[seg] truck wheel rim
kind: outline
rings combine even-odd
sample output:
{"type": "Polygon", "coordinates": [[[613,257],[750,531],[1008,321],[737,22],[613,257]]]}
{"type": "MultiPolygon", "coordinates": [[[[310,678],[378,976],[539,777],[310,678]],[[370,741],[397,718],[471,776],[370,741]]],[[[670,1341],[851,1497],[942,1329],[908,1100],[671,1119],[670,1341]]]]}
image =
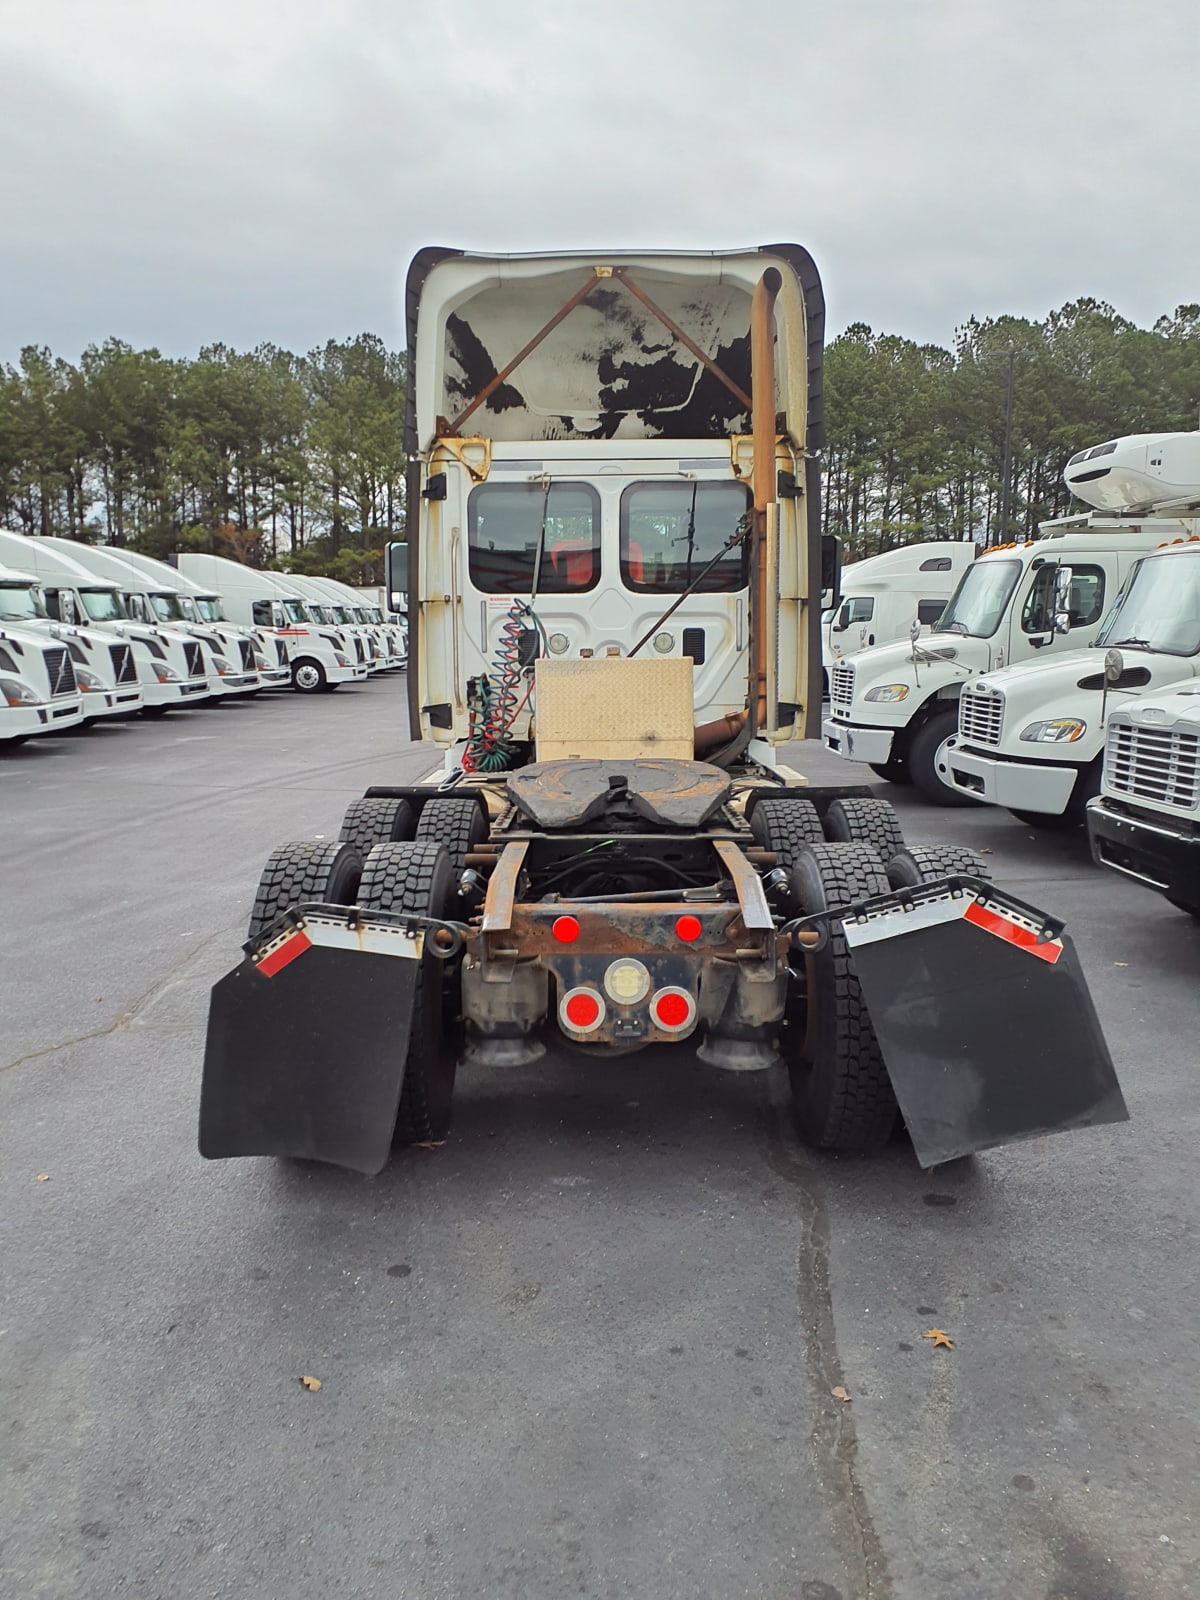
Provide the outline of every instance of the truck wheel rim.
{"type": "Polygon", "coordinates": [[[296,678],[299,686],[306,689],[316,687],[319,682],[319,674],[315,668],[305,664],[297,669],[296,678]]]}

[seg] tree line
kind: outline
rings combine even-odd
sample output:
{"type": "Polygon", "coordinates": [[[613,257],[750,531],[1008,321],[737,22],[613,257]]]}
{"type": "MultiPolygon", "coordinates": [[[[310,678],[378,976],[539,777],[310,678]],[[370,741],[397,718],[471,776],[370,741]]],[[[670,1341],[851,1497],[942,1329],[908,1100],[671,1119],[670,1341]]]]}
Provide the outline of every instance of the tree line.
{"type": "Polygon", "coordinates": [[[325,573],[354,582],[378,582],[382,546],[403,528],[404,359],[369,333],[298,356],[269,344],[245,353],[214,344],[192,360],[173,360],[113,339],[87,349],[75,365],[38,346],[24,349],[17,365],[0,368],[0,525],[23,531],[114,544],[160,557],[177,548],[210,549],[261,565],[284,560],[296,570],[325,573]]]}
{"type": "MultiPolygon", "coordinates": [[[[161,555],[180,547],[216,550],[256,564],[281,563],[362,583],[379,582],[382,546],[404,530],[404,358],[369,333],[298,356],[268,344],[243,353],[215,344],[186,361],[112,340],[86,350],[76,365],[34,346],[0,370],[0,525],[32,533],[99,541],[161,555]]],[[[1070,509],[1061,469],[1075,451],[1122,433],[1196,428],[1200,404],[1200,305],[1184,306],[1143,330],[1097,300],[1080,299],[1036,322],[1014,317],[968,321],[947,349],[852,324],[828,346],[825,365],[824,526],[843,538],[849,560],[918,539],[970,539],[985,545],[1032,534],[1039,522],[1070,509]]]]}
{"type": "Polygon", "coordinates": [[[1080,507],[1062,483],[1062,470],[1075,451],[1125,433],[1196,430],[1200,408],[1200,305],[1182,306],[1148,330],[1137,327],[1103,302],[1082,298],[1036,322],[1014,317],[970,321],[957,331],[951,350],[914,342],[855,323],[833,341],[826,352],[825,395],[828,442],[825,454],[825,529],[844,538],[847,556],[855,559],[916,540],[969,539],[983,545],[1032,536],[1040,522],[1080,507]],[[1007,458],[1007,506],[1003,491],[1007,458]]]}

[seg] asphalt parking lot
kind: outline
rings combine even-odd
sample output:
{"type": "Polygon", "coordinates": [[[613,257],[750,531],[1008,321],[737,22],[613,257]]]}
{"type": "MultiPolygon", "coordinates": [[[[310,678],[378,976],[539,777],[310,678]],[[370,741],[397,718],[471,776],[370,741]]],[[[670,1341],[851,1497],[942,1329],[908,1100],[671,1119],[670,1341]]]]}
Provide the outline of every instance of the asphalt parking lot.
{"type": "MultiPolygon", "coordinates": [[[[1130,1124],[1015,1146],[923,1174],[902,1142],[871,1161],[828,1158],[796,1144],[778,1082],[720,1074],[675,1051],[604,1065],[559,1056],[504,1077],[461,1074],[455,1127],[444,1149],[401,1152],[378,1179],[261,1160],[209,1165],[196,1155],[195,1126],[207,989],[235,960],[256,878],[270,848],[286,839],[336,835],[342,810],[371,782],[412,781],[435,763],[407,740],[402,678],[311,699],[284,696],[38,742],[0,757],[0,1218],[0,1594],[22,1600],[74,1597],[594,1597],[598,1600],[1180,1600],[1200,1593],[1200,1358],[1197,1354],[1200,930],[1159,899],[1093,869],[1081,838],[1034,834],[998,811],[935,811],[894,790],[910,842],[983,846],[1000,881],[1069,922],[1132,1110],[1130,1124]],[[922,1336],[936,1325],[955,1341],[939,1350],[922,1336]]],[[[845,781],[852,769],[812,746],[791,755],[809,775],[845,781]]]]}

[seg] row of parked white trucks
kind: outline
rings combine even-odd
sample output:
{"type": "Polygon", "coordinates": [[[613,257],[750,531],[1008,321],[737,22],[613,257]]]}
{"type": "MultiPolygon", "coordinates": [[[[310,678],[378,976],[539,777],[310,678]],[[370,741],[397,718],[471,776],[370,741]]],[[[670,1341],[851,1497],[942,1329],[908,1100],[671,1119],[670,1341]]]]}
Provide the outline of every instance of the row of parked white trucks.
{"type": "Polygon", "coordinates": [[[406,632],[347,586],[331,580],[259,571],[221,557],[200,553],[179,555],[177,567],[128,550],[0,531],[0,747],[111,716],[160,716],[170,709],[282,687],[310,694],[365,678],[371,673],[407,666],[406,632]]]}
{"type": "Polygon", "coordinates": [[[987,551],[968,567],[931,634],[860,651],[831,664],[825,742],[836,754],[869,764],[883,779],[914,784],[925,797],[944,805],[986,803],[1006,808],[1027,825],[1058,828],[1087,825],[1096,862],[1156,890],[1180,908],[1200,918],[1200,434],[1129,436],[1080,453],[1066,468],[1065,481],[1093,510],[1042,525],[1036,540],[987,551]]]}

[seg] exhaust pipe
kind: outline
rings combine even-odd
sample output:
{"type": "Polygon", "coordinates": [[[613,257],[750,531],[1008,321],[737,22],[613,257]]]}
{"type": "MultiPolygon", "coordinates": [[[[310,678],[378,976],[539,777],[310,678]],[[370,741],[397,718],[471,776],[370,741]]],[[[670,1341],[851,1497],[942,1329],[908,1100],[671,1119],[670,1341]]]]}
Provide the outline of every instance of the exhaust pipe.
{"type": "Polygon", "coordinates": [[[774,628],[769,625],[769,573],[774,565],[777,510],[774,309],[783,278],[777,268],[766,268],[754,290],[751,309],[752,416],[754,516],[751,556],[752,587],[750,613],[751,675],[749,703],[753,707],[752,728],[757,735],[767,730],[769,719],[768,664],[774,653],[774,628]]]}

